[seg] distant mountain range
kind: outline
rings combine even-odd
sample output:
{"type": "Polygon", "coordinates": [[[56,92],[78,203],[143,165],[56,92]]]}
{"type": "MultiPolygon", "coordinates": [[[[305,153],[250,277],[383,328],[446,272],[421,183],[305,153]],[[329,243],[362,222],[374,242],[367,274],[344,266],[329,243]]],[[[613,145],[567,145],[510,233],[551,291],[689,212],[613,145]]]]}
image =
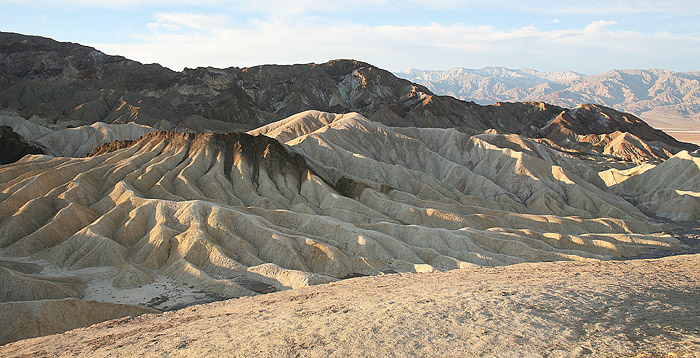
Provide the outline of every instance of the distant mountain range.
{"type": "Polygon", "coordinates": [[[486,67],[481,69],[453,68],[445,71],[414,69],[397,73],[398,76],[423,85],[437,94],[450,95],[463,100],[473,101],[479,104],[490,104],[507,101],[541,101],[563,107],[572,107],[586,103],[595,103],[634,114],[656,127],[662,129],[681,128],[685,129],[692,128],[700,129],[700,71],[688,72],[674,72],[662,69],[642,69],[612,70],[601,74],[585,75],[570,71],[541,72],[531,69],[510,69],[502,67],[486,67]]]}

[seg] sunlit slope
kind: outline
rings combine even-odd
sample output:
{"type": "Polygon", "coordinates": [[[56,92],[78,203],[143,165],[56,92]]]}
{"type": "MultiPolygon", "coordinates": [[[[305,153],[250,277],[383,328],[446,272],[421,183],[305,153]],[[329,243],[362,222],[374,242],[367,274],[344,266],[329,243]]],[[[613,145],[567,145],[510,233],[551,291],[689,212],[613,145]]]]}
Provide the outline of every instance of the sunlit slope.
{"type": "Polygon", "coordinates": [[[692,155],[686,151],[682,151],[664,162],[615,186],[614,190],[622,195],[626,195],[641,208],[659,216],[675,220],[700,220],[700,157],[692,155]]]}

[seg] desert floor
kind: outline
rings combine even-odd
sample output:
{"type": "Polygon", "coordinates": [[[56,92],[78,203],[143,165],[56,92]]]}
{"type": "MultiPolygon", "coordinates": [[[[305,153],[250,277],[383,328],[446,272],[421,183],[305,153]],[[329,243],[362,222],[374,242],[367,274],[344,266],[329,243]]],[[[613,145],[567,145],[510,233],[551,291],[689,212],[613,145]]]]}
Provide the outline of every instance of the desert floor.
{"type": "Polygon", "coordinates": [[[655,128],[662,130],[669,135],[680,141],[688,142],[700,145],[700,121],[688,119],[689,118],[680,118],[673,116],[651,115],[653,116],[643,116],[643,120],[655,128]]]}
{"type": "Polygon", "coordinates": [[[55,335],[20,341],[0,347],[0,356],[79,356],[102,357],[133,356],[241,356],[287,357],[366,356],[621,356],[650,357],[655,356],[700,357],[700,253],[647,260],[532,263],[490,268],[482,267],[434,273],[385,275],[350,279],[328,284],[189,307],[180,310],[111,321],[55,335]]]}
{"type": "Polygon", "coordinates": [[[673,137],[677,140],[681,141],[688,142],[700,145],[700,129],[694,130],[675,130],[669,129],[664,131],[673,137]]]}

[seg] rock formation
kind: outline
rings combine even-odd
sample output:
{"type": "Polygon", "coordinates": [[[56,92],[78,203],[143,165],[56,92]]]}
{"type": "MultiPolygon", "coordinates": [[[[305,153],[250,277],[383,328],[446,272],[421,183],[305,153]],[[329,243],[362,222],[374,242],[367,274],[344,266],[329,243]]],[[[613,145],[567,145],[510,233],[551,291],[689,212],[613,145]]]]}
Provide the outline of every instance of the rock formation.
{"type": "Polygon", "coordinates": [[[63,300],[17,301],[0,304],[0,328],[0,345],[23,339],[61,333],[76,328],[88,326],[97,323],[127,316],[135,316],[146,313],[154,313],[159,311],[138,306],[122,305],[102,302],[86,301],[72,298],[63,300]]]}
{"type": "Polygon", "coordinates": [[[631,201],[644,210],[669,219],[680,221],[700,221],[700,183],[698,179],[700,175],[700,155],[696,152],[692,154],[684,151],[677,154],[665,162],[632,177],[614,186],[613,189],[619,193],[631,197],[631,201]]]}
{"type": "MultiPolygon", "coordinates": [[[[90,153],[97,147],[103,144],[119,140],[133,140],[154,129],[150,127],[131,122],[124,124],[107,124],[100,122],[87,125],[59,130],[53,130],[25,119],[15,114],[7,115],[0,114],[0,125],[7,127],[16,132],[35,149],[30,154],[47,154],[55,156],[76,157],[82,157],[90,153]]],[[[20,155],[14,161],[18,160],[24,155],[20,155]]],[[[22,148],[21,144],[16,146],[16,148],[22,148]]]]}
{"type": "Polygon", "coordinates": [[[580,262],[532,263],[498,267],[475,267],[447,272],[420,274],[404,274],[356,278],[335,283],[185,308],[180,311],[115,320],[61,334],[13,343],[0,347],[2,357],[95,357],[172,355],[192,357],[207,356],[316,357],[375,356],[491,356],[694,357],[700,349],[700,301],[696,298],[700,284],[700,254],[668,257],[662,259],[603,262],[580,262]]]}

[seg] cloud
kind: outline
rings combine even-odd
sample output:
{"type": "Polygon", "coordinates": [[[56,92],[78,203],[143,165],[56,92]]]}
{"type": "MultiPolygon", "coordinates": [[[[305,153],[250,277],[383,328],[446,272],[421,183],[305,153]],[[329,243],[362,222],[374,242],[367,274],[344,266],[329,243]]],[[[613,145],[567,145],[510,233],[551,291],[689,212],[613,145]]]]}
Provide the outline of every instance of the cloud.
{"type": "Polygon", "coordinates": [[[61,1],[47,0],[0,0],[0,4],[4,4],[19,5],[24,7],[69,9],[73,10],[77,8],[112,9],[132,9],[141,7],[156,6],[191,5],[199,6],[223,4],[225,1],[217,0],[65,0],[61,1]]]}
{"type": "Polygon", "coordinates": [[[146,25],[148,29],[153,31],[157,31],[161,29],[172,32],[174,32],[178,31],[182,29],[182,26],[176,24],[164,22],[153,22],[146,25]]]}
{"type": "Polygon", "coordinates": [[[638,14],[642,13],[657,14],[661,13],[665,14],[672,13],[687,15],[700,13],[700,2],[693,0],[672,0],[660,1],[638,0],[577,0],[563,1],[541,0],[520,1],[508,0],[493,0],[483,1],[479,0],[463,1],[439,1],[425,2],[421,0],[411,0],[417,5],[429,7],[437,7],[449,4],[451,9],[487,8],[492,9],[506,9],[526,13],[551,13],[573,15],[592,15],[603,16],[615,14],[638,14]]]}
{"type": "Polygon", "coordinates": [[[323,62],[337,58],[355,58],[392,70],[401,70],[414,67],[439,69],[457,66],[472,67],[499,65],[510,67],[530,67],[540,70],[569,69],[585,73],[601,72],[613,68],[664,67],[677,70],[697,70],[693,59],[700,57],[700,38],[696,35],[681,35],[666,33],[643,34],[638,32],[616,30],[616,21],[602,20],[592,22],[582,28],[546,30],[531,26],[505,30],[492,26],[476,26],[459,23],[447,24],[433,23],[421,26],[403,25],[386,25],[374,26],[339,20],[327,20],[323,22],[296,21],[288,19],[252,19],[243,24],[235,24],[221,15],[208,15],[184,13],[157,13],[146,31],[136,36],[137,44],[133,44],[134,39],[121,43],[91,44],[108,53],[124,55],[142,62],[157,62],[174,69],[197,66],[238,67],[270,63],[286,64],[293,63],[323,62]]]}
{"type": "Polygon", "coordinates": [[[599,33],[605,30],[609,26],[617,24],[617,22],[615,21],[611,21],[600,20],[592,22],[583,29],[583,32],[591,33],[591,34],[595,33],[599,33]]]}
{"type": "MultiPolygon", "coordinates": [[[[210,29],[216,29],[225,26],[226,20],[225,15],[208,15],[182,12],[176,13],[170,13],[158,12],[153,17],[157,20],[157,24],[167,30],[178,30],[182,27],[199,30],[210,29]]],[[[152,28],[153,30],[158,28],[152,28]]]]}
{"type": "MultiPolygon", "coordinates": [[[[663,67],[679,70],[698,70],[694,61],[700,54],[699,36],[692,16],[700,13],[700,2],[696,0],[670,0],[662,2],[646,0],[576,0],[566,1],[534,0],[525,2],[512,0],[254,0],[63,0],[0,0],[0,6],[11,3],[25,13],[44,14],[54,21],[60,17],[72,25],[29,32],[55,31],[44,35],[71,41],[86,42],[110,53],[123,55],[144,62],[157,62],[175,69],[197,66],[246,66],[264,63],[320,62],[335,58],[357,58],[395,71],[411,67],[444,68],[455,66],[474,67],[492,65],[515,67],[525,66],[543,70],[568,69],[589,73],[616,67],[663,67]],[[90,41],[75,35],[86,13],[91,13],[87,23],[104,20],[107,26],[90,32],[90,41]],[[58,8],[72,11],[50,12],[58,8]],[[661,29],[674,32],[654,32],[661,29]]],[[[32,14],[31,23],[38,22],[32,14]]]]}
{"type": "Polygon", "coordinates": [[[391,0],[259,0],[89,0],[0,0],[0,4],[16,4],[28,6],[56,8],[66,8],[87,7],[113,9],[118,8],[131,8],[153,6],[191,5],[196,6],[210,6],[256,12],[266,14],[281,14],[298,15],[310,12],[341,13],[345,11],[366,8],[387,11],[394,9],[416,8],[438,10],[463,10],[484,9],[501,10],[505,9],[528,13],[548,13],[602,15],[640,13],[673,13],[688,15],[700,13],[700,2],[693,0],[672,0],[660,1],[638,0],[579,0],[563,1],[541,0],[522,1],[518,0],[391,0]]]}

